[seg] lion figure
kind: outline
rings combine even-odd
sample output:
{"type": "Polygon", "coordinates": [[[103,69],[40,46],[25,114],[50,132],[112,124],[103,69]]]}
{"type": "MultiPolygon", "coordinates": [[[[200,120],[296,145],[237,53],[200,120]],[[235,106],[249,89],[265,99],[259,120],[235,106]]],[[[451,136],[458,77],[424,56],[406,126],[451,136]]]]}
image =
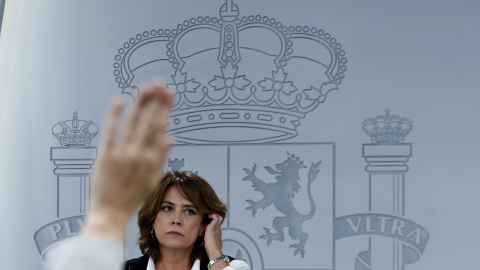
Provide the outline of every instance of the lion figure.
{"type": "Polygon", "coordinates": [[[256,176],[257,167],[255,163],[252,170],[244,169],[247,175],[243,180],[252,182],[252,185],[255,189],[263,194],[264,198],[257,202],[250,200],[246,201],[251,205],[245,209],[252,211],[254,218],[258,209],[264,209],[272,204],[285,216],[277,217],[273,219],[273,228],[277,232],[272,232],[269,228],[264,228],[265,234],[259,238],[266,239],[269,246],[272,240],[285,241],[284,229],[288,227],[289,236],[294,240],[299,239],[299,243],[289,246],[295,249],[294,255],[300,254],[303,258],[305,254],[305,246],[308,236],[302,229],[303,222],[310,219],[314,216],[316,209],[311,192],[311,183],[317,178],[321,161],[310,166],[308,177],[308,186],[307,190],[310,203],[310,212],[305,215],[300,214],[295,208],[293,204],[293,197],[300,187],[299,183],[300,179],[300,170],[306,167],[293,155],[288,154],[287,160],[275,166],[276,170],[268,166],[264,167],[271,175],[275,175],[276,183],[266,183],[256,176]]]}

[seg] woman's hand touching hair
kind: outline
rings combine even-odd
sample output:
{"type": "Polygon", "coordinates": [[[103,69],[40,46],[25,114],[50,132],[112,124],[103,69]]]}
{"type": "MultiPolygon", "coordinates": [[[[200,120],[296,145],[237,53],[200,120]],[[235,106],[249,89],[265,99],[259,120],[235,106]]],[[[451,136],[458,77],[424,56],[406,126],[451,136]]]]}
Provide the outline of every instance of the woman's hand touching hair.
{"type": "MultiPolygon", "coordinates": [[[[223,255],[222,250],[222,233],[221,226],[223,221],[223,217],[217,214],[211,214],[207,216],[211,219],[211,222],[206,226],[204,238],[205,238],[205,249],[210,261],[218,257],[223,255]]],[[[212,270],[219,269],[223,269],[229,265],[224,261],[220,261],[216,263],[211,267],[212,270]]]]}

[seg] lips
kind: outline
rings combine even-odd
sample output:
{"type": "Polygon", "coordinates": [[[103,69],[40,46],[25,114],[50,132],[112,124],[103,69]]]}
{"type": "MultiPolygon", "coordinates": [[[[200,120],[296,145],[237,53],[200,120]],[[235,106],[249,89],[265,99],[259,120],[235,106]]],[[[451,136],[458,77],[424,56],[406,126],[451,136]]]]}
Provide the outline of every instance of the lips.
{"type": "Polygon", "coordinates": [[[184,235],[179,232],[175,231],[171,231],[166,233],[169,235],[176,236],[182,236],[184,235]]]}

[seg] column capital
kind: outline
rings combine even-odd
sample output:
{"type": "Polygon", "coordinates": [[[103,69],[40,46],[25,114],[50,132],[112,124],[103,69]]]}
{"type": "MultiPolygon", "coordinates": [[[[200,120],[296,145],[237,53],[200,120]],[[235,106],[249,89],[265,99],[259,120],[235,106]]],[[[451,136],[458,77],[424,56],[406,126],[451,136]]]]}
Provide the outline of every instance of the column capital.
{"type": "Polygon", "coordinates": [[[368,164],[366,167],[366,171],[372,173],[403,173],[409,170],[406,164],[412,155],[412,144],[408,143],[403,143],[401,144],[363,144],[362,154],[368,164]]]}
{"type": "Polygon", "coordinates": [[[86,176],[90,175],[93,171],[92,167],[95,161],[97,151],[96,147],[77,148],[57,147],[51,147],[51,159],[56,167],[54,170],[54,174],[60,176],[86,176]]]}

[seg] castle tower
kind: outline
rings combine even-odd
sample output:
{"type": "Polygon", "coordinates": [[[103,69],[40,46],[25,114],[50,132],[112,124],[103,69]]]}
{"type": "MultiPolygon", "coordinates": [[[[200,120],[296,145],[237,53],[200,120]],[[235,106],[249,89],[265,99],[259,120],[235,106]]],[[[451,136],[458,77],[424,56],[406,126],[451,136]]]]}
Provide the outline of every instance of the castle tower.
{"type": "MultiPolygon", "coordinates": [[[[371,137],[372,143],[363,145],[363,156],[367,163],[366,170],[369,174],[369,212],[386,214],[400,217],[405,215],[405,174],[408,170],[407,163],[412,154],[412,144],[402,142],[412,128],[412,122],[407,118],[401,118],[390,114],[389,110],[386,110],[386,114],[365,120],[362,125],[365,132],[371,137]]],[[[388,238],[377,238],[369,237],[370,261],[370,269],[375,270],[403,270],[405,265],[404,260],[404,245],[401,241],[388,238]]]]}
{"type": "Polygon", "coordinates": [[[57,177],[57,217],[64,216],[71,216],[84,214],[88,211],[89,205],[90,181],[90,175],[93,171],[92,167],[96,156],[96,147],[90,147],[90,141],[94,138],[98,131],[98,127],[90,121],[78,120],[77,112],[74,112],[73,119],[66,121],[57,123],[52,129],[53,134],[59,141],[62,147],[51,147],[51,159],[56,167],[53,172],[57,177]]]}

